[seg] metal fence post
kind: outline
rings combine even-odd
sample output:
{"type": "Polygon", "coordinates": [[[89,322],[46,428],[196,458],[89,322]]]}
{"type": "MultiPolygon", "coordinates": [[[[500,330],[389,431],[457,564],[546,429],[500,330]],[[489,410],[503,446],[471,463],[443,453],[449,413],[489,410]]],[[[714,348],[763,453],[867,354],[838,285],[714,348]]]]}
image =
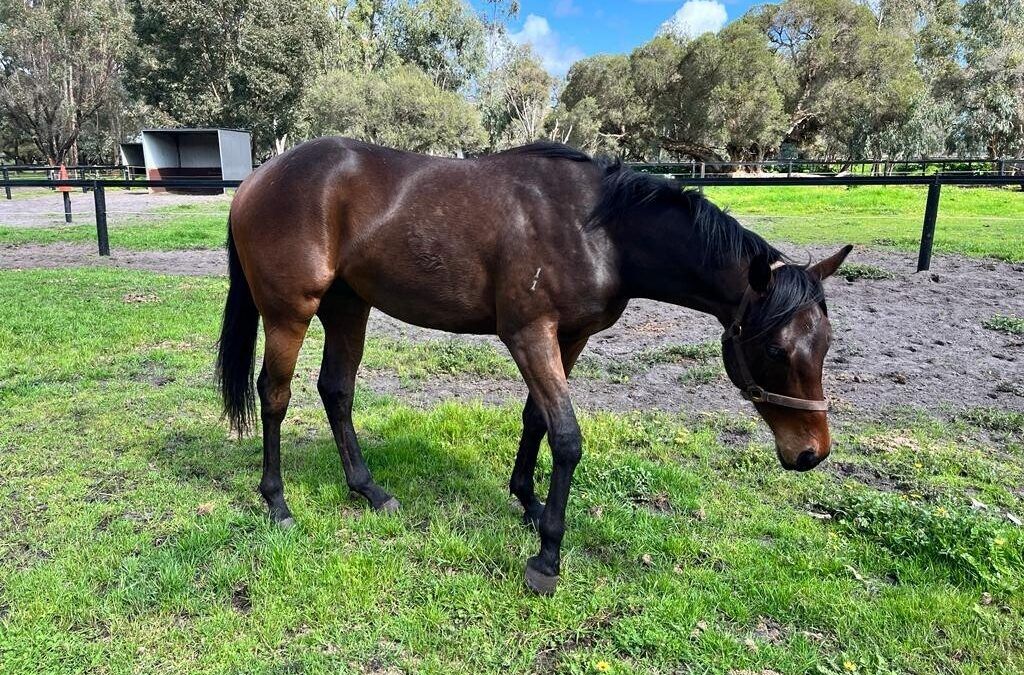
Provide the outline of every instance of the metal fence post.
{"type": "Polygon", "coordinates": [[[110,252],[108,234],[104,187],[102,183],[94,180],[93,185],[95,212],[99,254],[101,256],[109,256],[110,252]]]}
{"type": "Polygon", "coordinates": [[[70,192],[65,189],[62,193],[65,218],[65,222],[68,224],[72,223],[72,209],[70,197],[70,192]]]}
{"type": "Polygon", "coordinates": [[[932,253],[940,195],[941,183],[940,179],[934,179],[929,186],[923,227],[920,246],[917,272],[929,270],[932,253]]]}
{"type": "Polygon", "coordinates": [[[8,200],[12,200],[11,188],[8,182],[9,180],[9,173],[7,169],[3,167],[2,172],[2,177],[5,184],[5,198],[8,200]]]}

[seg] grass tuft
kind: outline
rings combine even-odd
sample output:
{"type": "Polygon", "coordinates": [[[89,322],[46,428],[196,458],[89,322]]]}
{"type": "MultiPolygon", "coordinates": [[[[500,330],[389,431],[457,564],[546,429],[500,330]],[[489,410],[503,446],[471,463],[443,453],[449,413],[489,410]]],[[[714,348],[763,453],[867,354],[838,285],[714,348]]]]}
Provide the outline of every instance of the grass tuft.
{"type": "Polygon", "coordinates": [[[839,268],[836,275],[849,281],[868,280],[886,280],[896,278],[895,274],[883,268],[868,264],[848,263],[839,268]]]}
{"type": "Polygon", "coordinates": [[[990,330],[1004,332],[1013,335],[1024,335],[1024,318],[1014,316],[1002,315],[997,314],[991,318],[984,321],[982,326],[990,330]]]}

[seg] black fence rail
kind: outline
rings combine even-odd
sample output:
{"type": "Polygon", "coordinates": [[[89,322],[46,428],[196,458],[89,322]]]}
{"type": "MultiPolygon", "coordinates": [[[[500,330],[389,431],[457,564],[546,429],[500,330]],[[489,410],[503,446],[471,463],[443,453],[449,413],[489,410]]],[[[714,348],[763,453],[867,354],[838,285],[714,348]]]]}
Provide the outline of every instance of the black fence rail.
{"type": "MultiPolygon", "coordinates": [[[[34,178],[20,179],[19,174],[45,174],[45,180],[57,180],[61,165],[14,165],[0,165],[0,180],[4,185],[4,195],[6,200],[12,200],[11,187],[39,187],[28,183],[34,178]]],[[[145,167],[110,164],[112,165],[64,165],[71,180],[101,180],[112,174],[120,176],[123,180],[134,181],[136,176],[145,174],[145,167]]]]}
{"type": "MultiPolygon", "coordinates": [[[[961,175],[895,176],[732,177],[726,175],[698,177],[683,176],[676,176],[682,185],[701,188],[711,186],[809,186],[916,185],[928,187],[917,266],[918,272],[930,269],[942,185],[987,186],[1020,186],[1024,191],[1024,176],[961,175]]],[[[173,180],[54,180],[26,179],[16,181],[2,180],[3,187],[43,187],[54,188],[66,186],[93,192],[98,246],[100,256],[108,256],[110,252],[105,192],[109,188],[139,187],[169,189],[229,189],[238,187],[242,181],[189,179],[173,180]]]]}
{"type": "Polygon", "coordinates": [[[965,175],[1024,176],[1024,159],[1018,158],[981,159],[977,158],[926,158],[914,160],[829,160],[795,159],[752,161],[705,161],[628,163],[631,167],[646,172],[692,178],[705,177],[709,175],[743,172],[784,174],[788,177],[801,174],[812,174],[816,176],[862,175],[883,176],[954,176],[965,175]]]}

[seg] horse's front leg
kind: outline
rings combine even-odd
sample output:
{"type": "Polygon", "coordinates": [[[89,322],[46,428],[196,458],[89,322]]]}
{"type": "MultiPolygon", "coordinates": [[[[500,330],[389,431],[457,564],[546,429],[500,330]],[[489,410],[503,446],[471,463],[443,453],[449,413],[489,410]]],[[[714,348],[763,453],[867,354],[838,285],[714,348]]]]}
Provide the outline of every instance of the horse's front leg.
{"type": "Polygon", "coordinates": [[[556,588],[560,571],[560,550],[565,528],[565,513],[571,480],[582,453],[582,438],[570,399],[567,380],[557,337],[557,328],[552,321],[539,321],[522,328],[511,335],[503,337],[523,375],[531,395],[545,423],[552,452],[552,472],[547,503],[541,515],[538,529],[541,543],[540,552],[527,561],[525,576],[527,586],[537,593],[552,594],[556,588]]]}
{"type": "MultiPolygon", "coordinates": [[[[531,394],[527,399],[523,412],[523,430],[510,482],[510,492],[518,498],[524,510],[524,522],[538,530],[545,505],[536,497],[535,490],[534,475],[539,448],[547,429],[545,419],[531,394]]],[[[560,353],[564,375],[568,378],[580,354],[587,343],[587,337],[577,341],[560,343],[560,353]]]]}

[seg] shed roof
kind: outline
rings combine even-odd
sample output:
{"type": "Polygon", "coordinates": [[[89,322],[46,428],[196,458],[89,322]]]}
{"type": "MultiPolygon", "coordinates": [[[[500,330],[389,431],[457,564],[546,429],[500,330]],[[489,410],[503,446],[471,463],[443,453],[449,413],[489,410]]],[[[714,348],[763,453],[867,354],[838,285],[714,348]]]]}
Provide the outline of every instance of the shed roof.
{"type": "Polygon", "coordinates": [[[149,133],[153,132],[166,133],[208,133],[220,131],[228,131],[249,134],[250,132],[244,129],[216,127],[202,128],[151,128],[143,129],[141,133],[149,133]]]}

